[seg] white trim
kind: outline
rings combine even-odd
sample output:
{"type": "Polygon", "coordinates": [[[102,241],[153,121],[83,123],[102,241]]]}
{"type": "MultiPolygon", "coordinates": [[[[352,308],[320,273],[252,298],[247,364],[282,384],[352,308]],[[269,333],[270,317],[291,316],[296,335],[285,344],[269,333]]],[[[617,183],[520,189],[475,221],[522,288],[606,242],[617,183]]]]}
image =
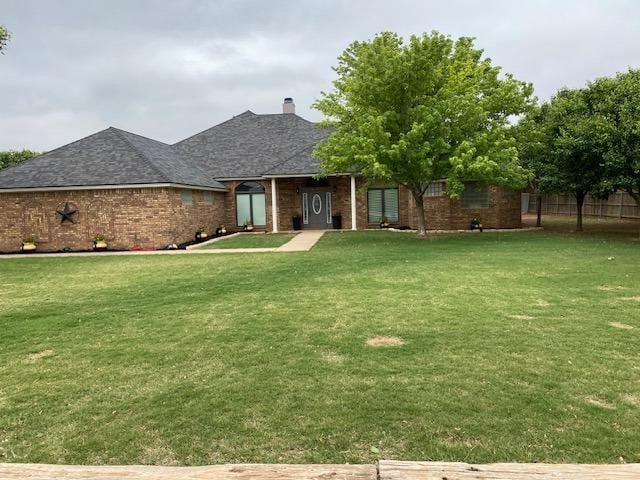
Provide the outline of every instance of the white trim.
{"type": "Polygon", "coordinates": [[[356,213],[356,181],[355,176],[351,175],[350,179],[351,193],[351,230],[357,230],[356,213]]]}
{"type": "Polygon", "coordinates": [[[279,219],[277,201],[277,192],[276,179],[272,177],[271,182],[271,198],[272,220],[272,229],[273,233],[278,233],[278,223],[279,219]]]}
{"type": "MultiPolygon", "coordinates": [[[[318,176],[318,173],[304,173],[302,174],[292,174],[270,175],[263,175],[262,179],[263,178],[307,178],[314,177],[318,176]]],[[[329,177],[346,176],[351,175],[348,173],[337,173],[333,174],[325,175],[329,177]]],[[[224,179],[216,179],[220,181],[224,179]]]]}
{"type": "Polygon", "coordinates": [[[216,181],[257,181],[262,180],[265,178],[261,176],[257,176],[259,177],[237,177],[219,178],[215,178],[216,181]]]}
{"type": "Polygon", "coordinates": [[[317,193],[313,193],[313,196],[311,202],[311,207],[314,214],[315,215],[320,215],[322,211],[322,197],[316,192],[317,193]],[[316,209],[316,198],[318,201],[318,209],[316,209]]]}
{"type": "Polygon", "coordinates": [[[196,186],[183,184],[169,183],[153,183],[149,184],[129,184],[107,185],[70,186],[50,187],[29,187],[0,189],[0,194],[5,193],[39,192],[56,191],[100,190],[132,189],[137,188],[173,188],[184,189],[201,190],[219,192],[226,192],[229,190],[224,188],[196,186]]]}
{"type": "Polygon", "coordinates": [[[303,191],[302,196],[302,217],[303,223],[304,225],[308,225],[308,193],[303,191]]]}

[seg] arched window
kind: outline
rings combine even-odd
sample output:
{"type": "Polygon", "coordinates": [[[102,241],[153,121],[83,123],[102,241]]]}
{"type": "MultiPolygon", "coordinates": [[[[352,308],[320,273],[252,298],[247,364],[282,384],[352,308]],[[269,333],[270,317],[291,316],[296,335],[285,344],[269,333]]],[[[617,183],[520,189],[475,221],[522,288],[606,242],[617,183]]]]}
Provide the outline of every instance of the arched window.
{"type": "Polygon", "coordinates": [[[238,185],[235,190],[236,206],[236,211],[237,225],[242,226],[250,223],[256,226],[266,226],[265,188],[257,182],[245,182],[238,185]]]}

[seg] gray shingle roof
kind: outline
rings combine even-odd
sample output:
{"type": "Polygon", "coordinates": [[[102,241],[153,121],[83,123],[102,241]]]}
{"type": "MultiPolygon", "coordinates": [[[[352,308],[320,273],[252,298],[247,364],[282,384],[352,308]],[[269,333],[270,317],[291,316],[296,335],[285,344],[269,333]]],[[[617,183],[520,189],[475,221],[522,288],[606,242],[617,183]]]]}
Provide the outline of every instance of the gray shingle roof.
{"type": "Polygon", "coordinates": [[[174,148],[169,145],[111,127],[54,150],[40,155],[8,169],[0,171],[0,189],[20,188],[139,184],[172,183],[223,189],[227,188],[214,179],[211,174],[201,169],[197,163],[180,157],[174,148]]]}
{"type": "Polygon", "coordinates": [[[269,176],[304,174],[315,174],[320,172],[319,160],[313,157],[312,153],[317,142],[315,142],[306,146],[283,161],[275,165],[264,172],[264,175],[269,176]]]}
{"type": "Polygon", "coordinates": [[[258,115],[248,111],[229,120],[179,142],[175,145],[182,154],[196,160],[217,178],[236,178],[261,176],[268,173],[277,166],[281,164],[281,174],[318,173],[317,162],[311,155],[312,146],[327,136],[330,131],[316,127],[317,125],[294,114],[274,114],[258,115]]]}
{"type": "Polygon", "coordinates": [[[177,143],[173,146],[112,127],[33,158],[13,167],[0,171],[0,189],[94,186],[169,183],[211,188],[227,189],[216,179],[247,178],[274,175],[314,174],[319,172],[318,162],[312,155],[313,147],[321,140],[327,137],[330,132],[294,114],[274,114],[258,115],[249,111],[177,143]]]}

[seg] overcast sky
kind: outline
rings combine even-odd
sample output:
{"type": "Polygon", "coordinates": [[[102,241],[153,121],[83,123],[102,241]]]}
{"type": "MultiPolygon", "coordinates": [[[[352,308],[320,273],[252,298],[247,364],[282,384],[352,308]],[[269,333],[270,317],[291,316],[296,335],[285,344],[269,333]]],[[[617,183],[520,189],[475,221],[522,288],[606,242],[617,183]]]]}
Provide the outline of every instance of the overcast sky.
{"type": "Polygon", "coordinates": [[[494,62],[523,80],[533,82],[539,98],[547,98],[560,86],[581,86],[589,79],[640,66],[640,2],[636,0],[474,1],[444,0],[389,1],[261,0],[249,1],[17,0],[0,0],[0,22],[10,30],[13,36],[4,55],[0,55],[0,150],[29,148],[41,151],[51,149],[112,125],[169,143],[173,143],[249,109],[257,113],[280,113],[283,96],[294,96],[298,114],[315,121],[320,115],[309,107],[320,91],[330,89],[336,56],[353,40],[367,39],[379,31],[390,30],[406,36],[435,29],[453,36],[476,36],[477,43],[494,62]]]}

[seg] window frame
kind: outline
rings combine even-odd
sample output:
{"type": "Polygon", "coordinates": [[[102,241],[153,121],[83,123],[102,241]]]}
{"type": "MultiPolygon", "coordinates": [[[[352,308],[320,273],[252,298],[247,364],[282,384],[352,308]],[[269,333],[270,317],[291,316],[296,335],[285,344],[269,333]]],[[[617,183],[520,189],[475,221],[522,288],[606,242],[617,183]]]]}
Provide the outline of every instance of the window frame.
{"type": "Polygon", "coordinates": [[[464,182],[465,188],[460,195],[460,208],[463,209],[473,210],[486,209],[490,208],[490,201],[489,188],[487,185],[483,185],[476,181],[464,182]],[[465,199],[465,192],[469,195],[468,190],[469,186],[475,189],[474,196],[475,196],[474,200],[479,199],[479,204],[475,203],[470,205],[464,203],[470,201],[469,199],[465,199]]]}
{"type": "Polygon", "coordinates": [[[383,221],[384,218],[387,218],[388,223],[393,224],[397,224],[399,221],[400,211],[399,188],[398,186],[374,186],[367,188],[367,224],[377,224],[383,221]],[[371,221],[370,216],[370,211],[369,192],[378,191],[382,192],[381,195],[381,217],[379,221],[371,221]],[[384,192],[387,190],[394,190],[396,195],[396,218],[392,220],[388,216],[386,211],[385,196],[384,192]]]}
{"type": "Polygon", "coordinates": [[[425,197],[429,198],[433,198],[442,197],[445,192],[445,181],[435,181],[431,182],[425,191],[425,197]]]}
{"type": "Polygon", "coordinates": [[[236,226],[243,226],[247,223],[245,223],[239,219],[238,204],[238,196],[248,196],[249,200],[249,220],[253,226],[266,227],[268,219],[267,217],[266,190],[262,184],[255,182],[247,181],[249,182],[242,182],[235,187],[235,192],[236,226]],[[254,222],[254,197],[260,195],[264,197],[264,223],[259,224],[254,222]],[[249,187],[250,189],[246,191],[237,191],[241,187],[249,187]]]}
{"type": "Polygon", "coordinates": [[[195,206],[195,198],[193,190],[189,189],[181,189],[180,192],[181,201],[184,206],[192,207],[195,206]],[[188,195],[188,200],[184,198],[188,195]]]}

